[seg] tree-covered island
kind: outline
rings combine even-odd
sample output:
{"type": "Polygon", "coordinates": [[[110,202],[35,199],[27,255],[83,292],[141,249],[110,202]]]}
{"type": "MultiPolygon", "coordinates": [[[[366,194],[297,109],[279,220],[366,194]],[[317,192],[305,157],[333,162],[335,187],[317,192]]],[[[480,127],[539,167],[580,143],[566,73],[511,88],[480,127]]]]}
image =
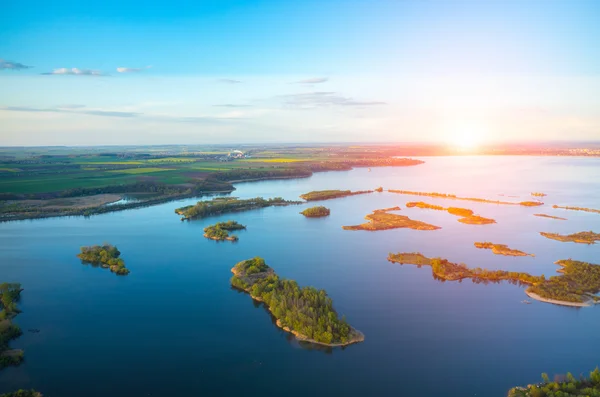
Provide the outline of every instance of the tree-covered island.
{"type": "Polygon", "coordinates": [[[542,383],[535,384],[531,384],[526,387],[516,387],[511,389],[508,394],[508,397],[600,397],[600,369],[597,368],[590,373],[588,378],[582,377],[577,379],[570,373],[555,376],[554,381],[551,381],[547,373],[542,373],[542,383]]]}
{"type": "Polygon", "coordinates": [[[558,220],[567,220],[567,218],[560,217],[539,213],[541,214],[533,214],[534,216],[546,218],[558,220]]]}
{"type": "Polygon", "coordinates": [[[240,230],[245,230],[246,226],[232,220],[224,222],[219,222],[213,225],[204,228],[204,237],[214,240],[219,241],[227,240],[230,241],[237,241],[239,238],[235,235],[229,235],[229,231],[240,230]]]}
{"type": "Polygon", "coordinates": [[[313,191],[300,195],[300,199],[301,198],[307,201],[319,201],[332,199],[350,196],[355,195],[373,193],[372,190],[359,191],[341,190],[324,190],[322,191],[313,191]]]}
{"type": "Polygon", "coordinates": [[[249,293],[252,298],[263,303],[276,320],[277,326],[292,334],[299,340],[329,346],[343,346],[364,341],[364,335],[349,325],[343,316],[341,319],[335,310],[331,299],[324,290],[318,290],[312,287],[299,287],[295,281],[279,278],[260,256],[237,263],[231,270],[234,275],[231,279],[232,286],[249,293]]]}
{"type": "Polygon", "coordinates": [[[563,235],[556,233],[539,232],[541,235],[547,238],[563,242],[572,242],[584,244],[595,244],[595,240],[596,241],[600,240],[600,233],[595,233],[592,231],[587,232],[580,232],[568,235],[563,235]]]}
{"type": "Polygon", "coordinates": [[[215,198],[209,201],[200,201],[196,204],[175,209],[175,213],[182,216],[182,220],[188,220],[226,213],[237,212],[263,208],[273,206],[283,206],[301,204],[303,203],[299,201],[289,201],[279,197],[266,199],[259,197],[248,199],[240,199],[232,197],[224,197],[219,198],[215,198]]]}
{"type": "Polygon", "coordinates": [[[474,245],[476,248],[483,249],[490,249],[493,253],[497,255],[512,256],[534,256],[533,254],[529,254],[522,251],[509,248],[507,245],[501,244],[494,244],[490,242],[475,242],[474,245]]]}
{"type": "Polygon", "coordinates": [[[499,282],[504,280],[516,283],[529,285],[525,292],[532,298],[544,302],[567,306],[584,307],[596,303],[600,300],[596,295],[600,290],[600,265],[571,260],[560,260],[555,263],[561,266],[560,275],[547,278],[543,275],[537,276],[522,272],[512,272],[500,270],[490,270],[479,268],[470,268],[464,264],[457,264],[441,258],[429,258],[419,253],[390,253],[387,258],[390,262],[402,264],[411,264],[419,266],[431,266],[434,277],[443,280],[453,281],[465,279],[471,279],[475,282],[499,282]]]}
{"type": "Polygon", "coordinates": [[[125,266],[125,262],[120,256],[120,252],[117,247],[106,243],[100,247],[100,245],[81,247],[81,252],[76,256],[81,259],[83,264],[90,264],[94,266],[99,266],[105,268],[109,268],[111,272],[113,272],[118,275],[127,275],[130,271],[125,266]]]}
{"type": "Polygon", "coordinates": [[[10,349],[9,344],[10,341],[17,338],[22,335],[22,331],[19,326],[12,323],[12,319],[17,316],[20,312],[17,306],[22,289],[20,283],[2,283],[0,286],[0,370],[8,366],[16,366],[20,365],[24,358],[22,349],[10,349]]]}
{"type": "Polygon", "coordinates": [[[420,201],[422,202],[409,202],[406,204],[407,208],[418,207],[416,208],[431,209],[441,211],[446,211],[449,213],[460,217],[459,222],[467,224],[489,224],[496,223],[495,219],[485,218],[475,214],[472,210],[464,208],[456,207],[449,207],[447,208],[440,206],[427,203],[420,201]]]}
{"type": "Polygon", "coordinates": [[[440,229],[440,227],[420,221],[410,219],[409,217],[400,215],[387,213],[387,211],[398,210],[398,207],[391,208],[380,210],[376,210],[372,213],[364,217],[369,222],[358,225],[348,226],[341,226],[345,230],[357,230],[376,231],[400,228],[409,228],[415,230],[435,230],[440,229]]]}
{"type": "Polygon", "coordinates": [[[299,213],[307,217],[312,217],[310,218],[330,216],[330,211],[331,210],[326,207],[322,206],[315,206],[306,209],[299,213]]]}

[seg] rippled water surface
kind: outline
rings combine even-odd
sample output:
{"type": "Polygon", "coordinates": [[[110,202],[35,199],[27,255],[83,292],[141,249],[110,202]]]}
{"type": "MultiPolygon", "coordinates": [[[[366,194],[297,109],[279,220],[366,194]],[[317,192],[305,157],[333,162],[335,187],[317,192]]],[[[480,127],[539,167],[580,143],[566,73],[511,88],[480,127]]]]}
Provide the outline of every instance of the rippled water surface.
{"type": "Polygon", "coordinates": [[[332,212],[325,219],[306,219],[297,213],[310,205],[270,208],[182,223],[173,210],[191,200],[85,218],[60,218],[0,224],[0,281],[22,282],[24,289],[17,323],[25,330],[36,327],[40,333],[26,333],[12,345],[25,349],[26,363],[0,372],[0,392],[35,387],[47,397],[260,395],[265,396],[504,396],[509,387],[537,381],[541,372],[579,374],[600,365],[600,307],[577,309],[539,303],[523,305],[524,288],[506,283],[486,285],[469,282],[440,282],[433,279],[430,269],[389,263],[386,259],[388,252],[417,251],[480,267],[524,271],[548,276],[555,274],[554,260],[568,258],[600,263],[600,246],[557,242],[538,235],[541,231],[567,233],[600,229],[600,214],[552,209],[553,204],[600,208],[600,159],[548,157],[457,157],[424,159],[427,163],[414,167],[361,169],[345,172],[318,173],[307,179],[239,183],[233,195],[241,198],[281,196],[291,200],[310,190],[386,188],[438,192],[508,201],[530,200],[529,192],[540,191],[548,194],[543,207],[530,208],[379,193],[355,196],[323,202],[332,212]],[[328,290],[338,311],[367,336],[365,342],[345,349],[324,350],[301,346],[274,325],[265,310],[229,287],[230,269],[236,262],[257,255],[264,257],[280,276],[328,290]],[[436,231],[393,230],[380,232],[344,231],[340,226],[358,224],[371,210],[401,205],[401,214],[443,227],[436,231]],[[132,274],[121,278],[105,270],[84,265],[75,257],[81,246],[106,242],[117,244],[132,274]],[[421,201],[446,206],[461,206],[497,220],[497,224],[478,226],[461,224],[449,213],[405,207],[407,201],[421,201]],[[238,243],[218,243],[202,238],[204,226],[230,218],[247,225],[238,243]],[[490,241],[533,253],[535,257],[503,257],[473,247],[473,241],[490,241]],[[569,218],[563,221],[534,217],[539,212],[569,218]]]}

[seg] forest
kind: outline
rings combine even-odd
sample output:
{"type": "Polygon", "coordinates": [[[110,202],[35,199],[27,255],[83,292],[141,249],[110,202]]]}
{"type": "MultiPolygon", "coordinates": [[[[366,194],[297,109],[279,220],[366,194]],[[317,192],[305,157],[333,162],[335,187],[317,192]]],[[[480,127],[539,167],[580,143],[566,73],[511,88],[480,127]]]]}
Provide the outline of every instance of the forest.
{"type": "Polygon", "coordinates": [[[344,317],[340,318],[338,314],[333,307],[333,302],[326,292],[312,287],[299,287],[295,281],[279,278],[265,262],[262,258],[256,257],[236,264],[232,271],[234,275],[231,280],[232,285],[247,292],[254,298],[263,302],[278,321],[279,326],[290,331],[301,339],[329,345],[334,344],[348,344],[362,340],[362,335],[353,329],[346,321],[344,317]]]}
{"type": "Polygon", "coordinates": [[[182,220],[187,220],[206,217],[219,214],[233,212],[237,212],[274,206],[281,206],[297,204],[302,204],[298,201],[289,201],[279,197],[266,199],[259,197],[249,199],[227,198],[220,197],[209,201],[200,201],[194,205],[178,208],[174,211],[178,214],[183,216],[182,220]]]}
{"type": "Polygon", "coordinates": [[[570,372],[563,376],[557,375],[552,382],[547,373],[542,373],[542,383],[529,385],[526,387],[515,387],[508,392],[508,397],[600,397],[600,369],[597,368],[591,372],[588,377],[575,378],[570,372]]]}
{"type": "Polygon", "coordinates": [[[330,211],[331,210],[326,207],[322,206],[315,206],[306,209],[299,213],[307,217],[323,217],[328,216],[330,215],[330,211]]]}
{"type": "Polygon", "coordinates": [[[22,331],[19,326],[12,323],[12,319],[20,312],[17,306],[22,289],[20,283],[2,283],[0,286],[0,370],[8,366],[18,366],[23,360],[23,351],[18,349],[11,350],[9,346],[10,341],[17,338],[22,335],[22,331]]]}
{"type": "Polygon", "coordinates": [[[238,223],[238,222],[230,220],[225,222],[219,222],[213,225],[204,228],[204,237],[214,240],[221,241],[225,240],[236,241],[238,240],[238,237],[234,235],[229,235],[229,231],[238,230],[242,230],[246,229],[246,226],[238,223]]]}
{"type": "Polygon", "coordinates": [[[107,243],[101,246],[98,245],[85,247],[81,247],[81,252],[76,256],[85,264],[91,264],[95,266],[99,266],[110,269],[110,271],[118,275],[127,275],[130,271],[126,268],[124,260],[120,256],[120,251],[114,246],[107,243]]]}

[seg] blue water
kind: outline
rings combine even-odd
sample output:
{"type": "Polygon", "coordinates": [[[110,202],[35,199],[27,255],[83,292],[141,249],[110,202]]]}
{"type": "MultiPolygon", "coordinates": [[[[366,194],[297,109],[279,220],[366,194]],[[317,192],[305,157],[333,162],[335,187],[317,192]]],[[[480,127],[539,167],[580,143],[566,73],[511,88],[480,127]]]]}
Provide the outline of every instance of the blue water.
{"type": "Polygon", "coordinates": [[[0,393],[19,388],[37,388],[47,397],[226,396],[232,395],[291,396],[505,396],[509,387],[538,381],[541,372],[582,374],[600,364],[600,307],[576,309],[535,302],[525,306],[523,287],[506,284],[481,285],[469,281],[440,283],[432,278],[430,269],[389,263],[386,259],[388,252],[414,251],[482,267],[525,271],[548,276],[555,274],[557,259],[570,258],[600,263],[600,246],[558,242],[540,237],[539,231],[570,233],[586,230],[600,231],[600,214],[551,209],[552,204],[600,208],[600,159],[543,157],[454,157],[425,159],[426,163],[416,167],[360,169],[344,172],[319,173],[305,179],[239,183],[233,195],[241,198],[282,196],[291,200],[312,189],[396,189],[445,192],[460,195],[512,201],[530,200],[529,192],[544,191],[546,206],[534,208],[454,201],[384,193],[354,196],[325,202],[332,214],[326,219],[306,219],[297,213],[310,205],[270,208],[182,223],[172,210],[195,199],[86,218],[57,218],[0,224],[0,281],[22,282],[24,289],[17,323],[25,330],[38,327],[40,334],[26,333],[12,344],[25,350],[26,362],[21,366],[0,371],[0,393]],[[300,345],[275,326],[265,309],[252,303],[250,297],[229,288],[230,269],[236,262],[257,255],[264,257],[280,276],[328,290],[338,311],[367,336],[365,342],[342,349],[316,349],[300,345]],[[340,226],[360,223],[373,209],[400,205],[402,214],[443,227],[436,231],[393,230],[377,232],[345,231],[340,226]],[[121,278],[104,269],[83,266],[75,256],[81,246],[105,242],[117,244],[132,274],[121,278]],[[444,212],[404,207],[405,202],[421,200],[445,206],[461,206],[497,220],[498,224],[478,226],[458,223],[458,218],[444,212]],[[232,218],[248,226],[237,243],[219,243],[202,238],[205,225],[232,218]],[[473,247],[474,240],[500,243],[535,254],[535,258],[498,256],[473,247]],[[568,222],[534,217],[539,212],[566,217],[568,222]]]}

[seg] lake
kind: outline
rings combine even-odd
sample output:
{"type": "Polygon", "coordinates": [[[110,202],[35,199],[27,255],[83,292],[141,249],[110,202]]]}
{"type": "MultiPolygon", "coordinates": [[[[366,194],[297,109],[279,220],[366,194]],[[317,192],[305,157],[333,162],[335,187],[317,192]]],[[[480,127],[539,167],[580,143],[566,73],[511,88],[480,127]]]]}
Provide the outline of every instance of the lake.
{"type": "Polygon", "coordinates": [[[231,195],[242,198],[280,196],[291,200],[311,190],[338,189],[364,190],[378,188],[437,192],[507,201],[531,201],[530,192],[545,192],[544,206],[531,208],[400,195],[386,192],[361,195],[296,206],[275,207],[181,223],[173,209],[198,200],[187,200],[96,216],[20,221],[0,224],[0,281],[21,282],[24,288],[17,322],[25,333],[11,345],[26,350],[24,365],[0,371],[0,393],[20,388],[37,388],[46,397],[227,396],[250,395],[273,396],[505,396],[510,387],[539,381],[541,372],[583,374],[600,365],[600,307],[577,309],[541,303],[523,304],[525,288],[505,283],[488,285],[434,280],[430,269],[389,263],[388,252],[415,252],[481,267],[554,275],[558,267],[552,262],[567,258],[600,263],[600,245],[565,243],[543,238],[538,232],[571,233],[590,230],[600,232],[600,214],[552,209],[553,204],[600,208],[600,158],[483,156],[422,158],[427,163],[413,167],[358,169],[352,171],[317,173],[311,178],[240,183],[231,195]],[[327,290],[339,314],[345,314],[349,323],[365,334],[365,342],[343,348],[325,349],[302,345],[274,325],[267,311],[248,296],[230,288],[231,269],[238,261],[261,255],[280,276],[327,290]],[[401,205],[401,214],[443,227],[433,232],[402,229],[374,232],[342,230],[341,226],[359,224],[372,210],[401,205]],[[117,245],[132,274],[122,278],[104,269],[84,265],[75,257],[81,246],[106,242],[117,245]],[[466,207],[498,222],[491,225],[465,225],[446,212],[404,207],[407,201],[424,201],[438,205],[466,207]],[[230,218],[248,226],[237,243],[217,242],[203,238],[203,227],[230,218]],[[489,241],[532,253],[535,257],[504,257],[473,247],[474,241],[489,241]],[[298,214],[307,207],[322,204],[332,210],[328,218],[308,219],[298,214]],[[534,212],[566,217],[567,221],[534,217],[534,212]],[[31,328],[41,329],[39,333],[26,332],[31,328]]]}

